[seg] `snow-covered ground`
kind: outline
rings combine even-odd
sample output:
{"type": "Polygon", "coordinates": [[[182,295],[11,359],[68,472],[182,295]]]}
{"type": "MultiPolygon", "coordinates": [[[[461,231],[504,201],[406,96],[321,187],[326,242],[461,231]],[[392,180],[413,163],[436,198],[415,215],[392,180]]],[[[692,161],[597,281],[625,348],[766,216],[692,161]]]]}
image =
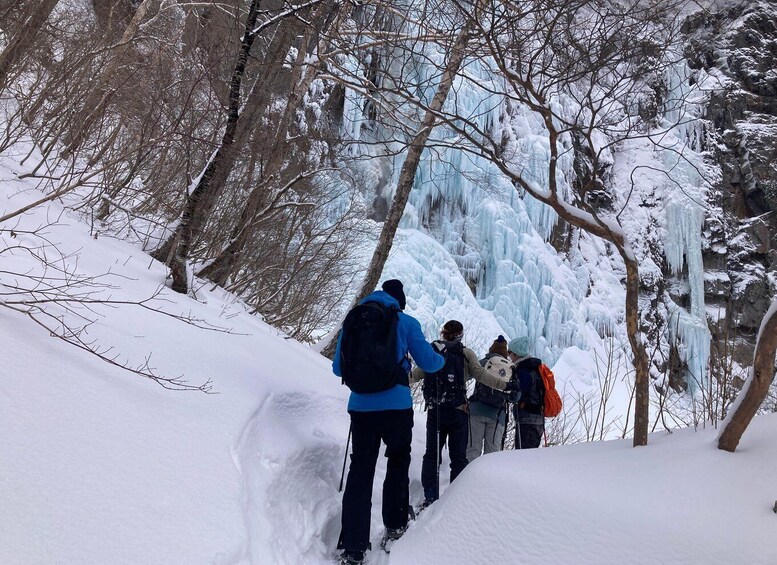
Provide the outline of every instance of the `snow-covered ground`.
{"type": "MultiPolygon", "coordinates": [[[[45,251],[52,264],[80,277],[99,277],[88,298],[134,303],[158,294],[147,306],[192,320],[191,324],[134,304],[44,304],[45,309],[74,327],[88,326],[83,337],[119,361],[138,366],[148,361],[158,374],[199,384],[211,378],[213,394],[167,390],[60,341],[20,312],[0,307],[0,523],[0,563],[7,565],[60,564],[330,564],[339,532],[340,500],[338,486],[348,428],[347,391],[331,373],[328,360],[246,313],[240,303],[217,289],[199,287],[193,299],[164,289],[165,269],[131,244],[104,237],[92,238],[89,229],[55,203],[38,208],[0,228],[0,289],[4,301],[16,299],[11,286],[29,286],[41,271],[40,261],[26,251],[48,241],[45,251]],[[43,226],[43,234],[24,233],[43,226]]],[[[774,469],[777,465],[777,416],[757,417],[734,455],[714,449],[714,429],[653,434],[648,447],[632,449],[629,440],[497,454],[478,459],[411,528],[388,556],[376,550],[367,555],[372,564],[611,563],[777,563],[774,469]]],[[[0,161],[0,216],[40,197],[40,193],[15,177],[21,169],[10,159],[0,161]]],[[[417,413],[410,492],[418,501],[424,413],[417,413]]],[[[555,367],[561,383],[584,383],[588,366],[576,366],[574,350],[555,367]]],[[[380,460],[373,499],[373,538],[380,535],[380,487],[385,465],[380,460]]],[[[410,238],[408,246],[426,244],[410,238]]]]}

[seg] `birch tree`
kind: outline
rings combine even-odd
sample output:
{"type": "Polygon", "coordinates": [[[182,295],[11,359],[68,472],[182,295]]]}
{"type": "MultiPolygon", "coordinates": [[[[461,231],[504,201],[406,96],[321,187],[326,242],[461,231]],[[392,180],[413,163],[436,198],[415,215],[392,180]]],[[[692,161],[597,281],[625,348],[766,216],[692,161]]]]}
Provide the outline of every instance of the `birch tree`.
{"type": "Polygon", "coordinates": [[[298,29],[293,20],[301,12],[319,4],[321,0],[313,0],[283,10],[259,23],[260,12],[257,0],[251,3],[237,60],[230,84],[229,100],[226,125],[220,144],[209,160],[186,200],[180,221],[174,232],[152,255],[159,260],[169,262],[173,279],[173,288],[180,292],[188,291],[185,274],[191,246],[199,235],[220,195],[235,164],[238,153],[257,123],[263,116],[272,100],[271,87],[277,82],[284,71],[283,62],[298,29]],[[272,27],[276,28],[267,51],[264,55],[259,75],[250,88],[243,103],[241,90],[250,53],[256,37],[264,30],[272,27]]]}
{"type": "MultiPolygon", "coordinates": [[[[292,67],[288,93],[280,118],[274,126],[275,133],[266,145],[268,152],[263,164],[262,180],[250,193],[231,232],[229,239],[219,254],[197,274],[219,285],[225,285],[228,278],[233,272],[250,237],[252,223],[261,219],[256,216],[274,213],[286,192],[294,185],[294,181],[282,183],[284,165],[288,162],[288,151],[292,149],[289,140],[299,135],[294,129],[294,119],[303,102],[305,94],[320,73],[321,65],[325,63],[327,45],[326,36],[330,27],[336,27],[340,19],[348,16],[350,9],[341,10],[333,0],[323,1],[311,15],[309,21],[315,25],[306,27],[292,67]],[[269,202],[263,211],[262,202],[269,202]],[[279,187],[273,191],[272,186],[279,187]]],[[[255,108],[261,105],[249,102],[249,106],[255,108]]]]}
{"type": "Polygon", "coordinates": [[[211,180],[226,167],[231,159],[231,151],[240,114],[241,91],[243,78],[250,52],[256,36],[256,25],[259,12],[260,0],[252,0],[246,18],[245,28],[233,73],[230,81],[229,100],[226,124],[221,142],[188,192],[179,224],[175,234],[174,253],[170,266],[173,280],[172,289],[180,293],[187,293],[189,288],[188,262],[190,246],[194,235],[193,224],[197,215],[203,213],[200,203],[211,189],[211,180]]]}

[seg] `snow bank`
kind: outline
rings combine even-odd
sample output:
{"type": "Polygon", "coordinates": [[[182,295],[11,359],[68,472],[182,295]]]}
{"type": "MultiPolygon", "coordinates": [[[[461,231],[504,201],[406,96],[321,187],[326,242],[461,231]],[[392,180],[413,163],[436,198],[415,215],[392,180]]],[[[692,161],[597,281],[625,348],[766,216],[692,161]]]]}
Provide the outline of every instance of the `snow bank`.
{"type": "Polygon", "coordinates": [[[775,500],[773,471],[777,465],[777,416],[757,417],[736,455],[715,449],[715,430],[709,429],[695,433],[691,430],[651,435],[649,447],[632,448],[627,440],[488,455],[477,459],[392,549],[392,563],[425,565],[461,563],[668,564],[720,564],[735,563],[768,564],[777,562],[777,539],[773,534],[777,517],[772,510],[775,500]]]}

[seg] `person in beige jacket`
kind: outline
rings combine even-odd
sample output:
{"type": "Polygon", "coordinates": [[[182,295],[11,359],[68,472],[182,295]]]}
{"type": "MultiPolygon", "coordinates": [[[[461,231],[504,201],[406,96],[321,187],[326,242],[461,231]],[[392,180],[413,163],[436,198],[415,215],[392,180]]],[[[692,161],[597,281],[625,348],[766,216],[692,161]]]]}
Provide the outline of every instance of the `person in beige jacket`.
{"type": "Polygon", "coordinates": [[[434,373],[427,373],[417,367],[411,372],[410,383],[423,380],[423,391],[427,409],[426,434],[426,449],[423,459],[421,479],[425,497],[424,508],[439,498],[439,477],[442,448],[447,442],[450,459],[450,482],[454,480],[467,465],[466,451],[468,446],[467,381],[473,379],[497,390],[514,390],[516,383],[507,383],[482,367],[475,352],[461,344],[464,331],[463,325],[458,320],[448,320],[441,330],[441,340],[433,342],[433,346],[446,358],[445,367],[434,373]]]}

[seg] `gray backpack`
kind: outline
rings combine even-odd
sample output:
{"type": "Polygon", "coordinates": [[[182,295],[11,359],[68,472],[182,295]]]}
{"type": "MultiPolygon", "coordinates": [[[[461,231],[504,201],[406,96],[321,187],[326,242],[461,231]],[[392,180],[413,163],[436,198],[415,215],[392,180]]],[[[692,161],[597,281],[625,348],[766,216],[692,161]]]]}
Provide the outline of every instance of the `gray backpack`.
{"type": "MultiPolygon", "coordinates": [[[[497,408],[501,408],[505,406],[509,398],[509,394],[487,386],[482,383],[477,382],[475,386],[475,391],[471,399],[497,408]]],[[[513,365],[509,360],[497,354],[481,361],[481,365],[488,371],[502,380],[507,381],[511,378],[513,365]]]]}

